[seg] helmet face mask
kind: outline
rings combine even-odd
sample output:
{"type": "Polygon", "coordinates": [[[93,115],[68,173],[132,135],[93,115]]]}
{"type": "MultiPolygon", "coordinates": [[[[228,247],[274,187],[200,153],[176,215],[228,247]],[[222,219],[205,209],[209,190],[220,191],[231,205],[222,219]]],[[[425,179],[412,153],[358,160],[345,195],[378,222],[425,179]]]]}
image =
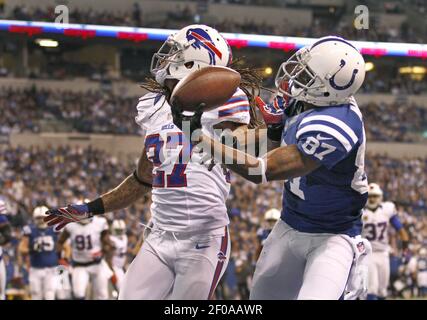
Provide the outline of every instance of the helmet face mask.
{"type": "Polygon", "coordinates": [[[378,184],[374,183],[370,183],[368,187],[368,200],[366,205],[369,209],[374,210],[380,205],[383,200],[383,192],[378,184]]]}
{"type": "Polygon", "coordinates": [[[173,38],[169,37],[163,44],[158,51],[153,55],[151,63],[150,72],[154,75],[159,71],[168,68],[170,63],[183,63],[184,61],[182,53],[185,49],[183,45],[173,39],[173,38]]]}
{"type": "Polygon", "coordinates": [[[113,235],[120,236],[124,235],[125,231],[125,230],[118,228],[120,229],[113,229],[113,235]]]}
{"type": "Polygon", "coordinates": [[[276,76],[275,83],[280,93],[291,98],[295,99],[302,95],[303,91],[324,89],[325,86],[309,67],[306,60],[309,58],[308,48],[302,48],[289,58],[286,62],[282,63],[276,76]],[[288,83],[288,86],[284,87],[283,83],[288,83]]]}
{"type": "Polygon", "coordinates": [[[376,209],[380,204],[382,201],[382,196],[378,195],[369,195],[368,198],[367,204],[368,208],[372,209],[376,209]]]}
{"type": "Polygon", "coordinates": [[[42,217],[35,217],[34,219],[34,223],[38,228],[42,229],[46,229],[48,227],[47,224],[48,223],[45,223],[42,217]]]}
{"type": "Polygon", "coordinates": [[[93,219],[94,218],[89,218],[91,219],[86,219],[80,220],[76,223],[78,223],[82,225],[87,225],[91,223],[93,219]]]}
{"type": "Polygon", "coordinates": [[[111,226],[111,230],[113,235],[117,236],[121,236],[125,234],[126,232],[126,225],[124,220],[120,219],[115,219],[117,220],[114,220],[111,226]]]}

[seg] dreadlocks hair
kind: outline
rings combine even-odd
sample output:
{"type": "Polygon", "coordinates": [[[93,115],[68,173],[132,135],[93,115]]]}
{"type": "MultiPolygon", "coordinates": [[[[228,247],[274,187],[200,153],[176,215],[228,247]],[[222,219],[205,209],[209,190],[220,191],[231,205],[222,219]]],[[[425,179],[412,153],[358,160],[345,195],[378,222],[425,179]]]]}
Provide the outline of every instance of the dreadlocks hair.
{"type": "Polygon", "coordinates": [[[248,126],[250,129],[255,128],[259,126],[263,123],[259,118],[257,113],[257,109],[255,101],[255,97],[259,95],[262,88],[262,83],[261,68],[249,68],[246,64],[243,57],[234,60],[228,67],[238,72],[241,76],[241,82],[239,87],[242,89],[248,98],[249,102],[250,110],[250,122],[248,126]]]}
{"type": "Polygon", "coordinates": [[[153,76],[152,76],[145,78],[144,82],[140,84],[140,87],[150,92],[163,94],[168,98],[170,97],[171,93],[169,89],[165,86],[163,86],[156,81],[153,76]]]}
{"type": "MultiPolygon", "coordinates": [[[[260,91],[263,87],[261,86],[262,82],[261,69],[257,68],[251,68],[247,67],[244,61],[244,58],[238,58],[233,61],[228,67],[236,71],[240,74],[241,78],[241,82],[239,86],[244,92],[248,98],[249,102],[250,110],[250,122],[248,126],[250,128],[255,128],[261,125],[263,122],[259,120],[257,113],[257,109],[255,101],[255,97],[259,95],[260,91]]],[[[171,93],[169,89],[165,86],[160,85],[153,77],[149,77],[139,86],[150,92],[158,93],[162,94],[166,96],[167,100],[169,100],[171,93]]]]}

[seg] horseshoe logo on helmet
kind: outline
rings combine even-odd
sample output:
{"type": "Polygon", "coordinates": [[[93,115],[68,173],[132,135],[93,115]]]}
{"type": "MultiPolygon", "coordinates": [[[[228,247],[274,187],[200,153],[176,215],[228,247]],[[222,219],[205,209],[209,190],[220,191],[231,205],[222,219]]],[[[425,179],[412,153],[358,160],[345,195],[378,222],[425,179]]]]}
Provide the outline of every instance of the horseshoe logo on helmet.
{"type": "Polygon", "coordinates": [[[329,79],[329,82],[332,87],[337,90],[345,90],[349,88],[354,82],[356,74],[358,73],[358,69],[354,69],[352,73],[352,76],[349,82],[346,84],[342,86],[339,85],[335,83],[335,77],[338,72],[344,67],[346,63],[345,60],[342,59],[340,63],[340,67],[338,71],[329,79]]]}

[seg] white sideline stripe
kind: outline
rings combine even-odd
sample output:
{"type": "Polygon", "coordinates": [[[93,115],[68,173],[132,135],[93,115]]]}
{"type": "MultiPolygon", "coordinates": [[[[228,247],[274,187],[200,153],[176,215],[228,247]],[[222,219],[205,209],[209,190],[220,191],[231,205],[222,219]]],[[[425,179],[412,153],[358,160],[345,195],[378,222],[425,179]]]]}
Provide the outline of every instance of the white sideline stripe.
{"type": "Polygon", "coordinates": [[[345,131],[350,137],[352,139],[353,143],[357,143],[358,139],[355,133],[354,132],[347,124],[340,120],[334,117],[325,115],[316,115],[314,116],[310,116],[303,119],[300,124],[301,125],[305,123],[310,121],[319,120],[328,122],[332,123],[336,125],[345,131]]]}
{"type": "Polygon", "coordinates": [[[324,132],[329,134],[335,138],[343,145],[347,152],[349,152],[352,148],[351,144],[350,143],[347,138],[342,135],[341,133],[334,129],[325,125],[318,124],[314,125],[309,125],[297,131],[296,136],[297,140],[301,134],[312,131],[319,131],[324,132]]]}

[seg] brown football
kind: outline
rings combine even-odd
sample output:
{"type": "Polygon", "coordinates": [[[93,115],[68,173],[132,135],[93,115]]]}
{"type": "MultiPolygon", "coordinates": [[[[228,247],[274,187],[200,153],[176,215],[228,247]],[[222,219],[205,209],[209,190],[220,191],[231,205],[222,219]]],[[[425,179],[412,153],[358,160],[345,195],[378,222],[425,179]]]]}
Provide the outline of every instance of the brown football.
{"type": "Polygon", "coordinates": [[[178,82],[174,89],[170,100],[172,106],[180,107],[184,110],[189,111],[195,111],[198,106],[202,103],[207,104],[203,111],[208,111],[224,104],[232,97],[239,85],[241,80],[241,77],[239,73],[227,67],[209,66],[191,73],[178,82]]]}

